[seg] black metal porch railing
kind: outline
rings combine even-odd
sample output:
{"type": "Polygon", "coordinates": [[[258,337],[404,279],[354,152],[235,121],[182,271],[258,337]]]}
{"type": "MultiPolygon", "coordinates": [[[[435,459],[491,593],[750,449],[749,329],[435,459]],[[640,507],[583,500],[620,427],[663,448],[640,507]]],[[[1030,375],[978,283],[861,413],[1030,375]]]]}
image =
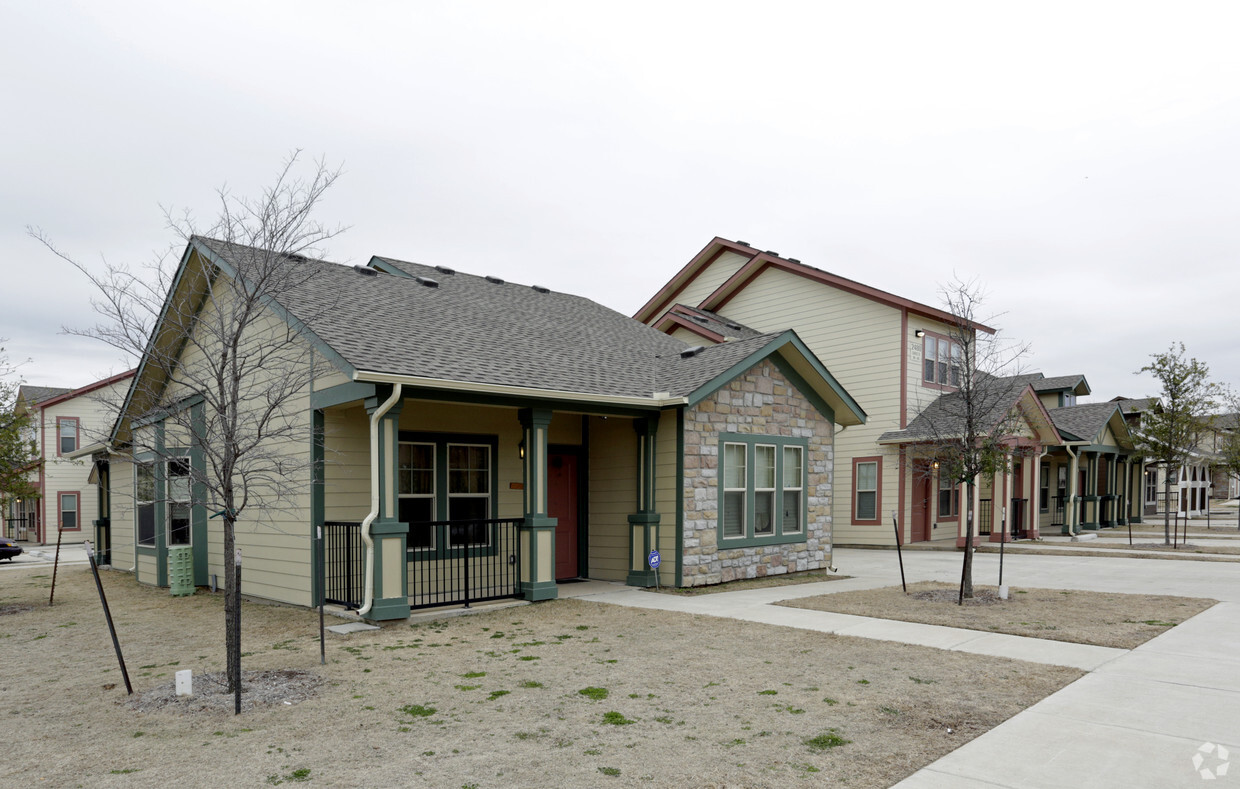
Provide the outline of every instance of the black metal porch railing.
{"type": "Polygon", "coordinates": [[[333,521],[324,523],[324,557],[324,598],[326,602],[345,606],[349,608],[360,608],[362,601],[363,591],[364,554],[360,522],[333,521]]]}
{"type": "Polygon", "coordinates": [[[991,534],[993,521],[993,503],[991,499],[980,499],[978,509],[978,536],[987,536],[991,534]]]}
{"type": "Polygon", "coordinates": [[[1050,526],[1064,526],[1066,523],[1065,497],[1058,495],[1052,498],[1052,505],[1051,509],[1052,515],[1050,526]]]}
{"type": "Polygon", "coordinates": [[[28,512],[5,518],[6,532],[5,537],[20,541],[26,541],[32,538],[36,531],[35,513],[28,512]]]}
{"type": "Polygon", "coordinates": [[[524,519],[502,519],[438,521],[411,525],[408,555],[410,607],[414,609],[462,603],[467,607],[472,603],[517,596],[520,573],[519,528],[524,519]]]}

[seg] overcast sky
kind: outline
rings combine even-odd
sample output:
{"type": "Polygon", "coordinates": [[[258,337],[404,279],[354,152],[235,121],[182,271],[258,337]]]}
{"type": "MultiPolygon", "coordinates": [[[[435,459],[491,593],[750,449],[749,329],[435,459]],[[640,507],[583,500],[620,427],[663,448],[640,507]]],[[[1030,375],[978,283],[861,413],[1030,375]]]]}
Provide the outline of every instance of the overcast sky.
{"type": "Polygon", "coordinates": [[[380,254],[574,292],[630,315],[715,235],[739,239],[908,298],[938,305],[938,287],[957,274],[984,282],[996,326],[1033,346],[1025,366],[1049,375],[1086,374],[1096,399],[1157,393],[1153,381],[1132,373],[1177,339],[1226,383],[1240,383],[1235,307],[1240,295],[1240,54],[1235,3],[1044,2],[562,3],[8,2],[0,10],[0,76],[5,120],[0,126],[0,336],[30,383],[76,387],[130,365],[100,346],[59,332],[94,322],[84,278],[24,234],[34,224],[83,261],[142,261],[171,242],[161,204],[213,217],[215,188],[255,194],[293,148],[344,166],[345,175],[321,206],[319,218],[351,228],[328,247],[329,259],[355,263],[380,254]]]}

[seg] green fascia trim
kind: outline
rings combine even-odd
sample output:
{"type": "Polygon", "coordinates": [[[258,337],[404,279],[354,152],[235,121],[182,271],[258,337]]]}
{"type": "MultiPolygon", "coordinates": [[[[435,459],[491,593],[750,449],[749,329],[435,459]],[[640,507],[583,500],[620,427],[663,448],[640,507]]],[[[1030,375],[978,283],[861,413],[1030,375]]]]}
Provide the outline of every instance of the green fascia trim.
{"type": "Polygon", "coordinates": [[[685,487],[684,464],[684,418],[685,410],[682,406],[676,409],[676,501],[675,546],[675,587],[683,587],[683,553],[684,531],[684,491],[685,487]]]}
{"type": "Polygon", "coordinates": [[[656,581],[657,571],[648,569],[637,571],[630,570],[626,577],[625,585],[642,588],[647,588],[656,586],[656,581]]]}
{"type": "Polygon", "coordinates": [[[310,515],[312,558],[311,601],[313,605],[320,605],[324,592],[320,584],[320,576],[323,571],[324,554],[323,549],[322,526],[325,521],[325,419],[322,411],[316,409],[311,412],[312,429],[311,444],[311,482],[310,515]]]}
{"type": "MultiPolygon", "coordinates": [[[[789,330],[782,333],[764,346],[716,377],[692,392],[688,397],[688,405],[694,406],[763,360],[790,345],[798,351],[823,379],[828,386],[861,423],[865,423],[867,415],[850,395],[827,370],[812,352],[804,345],[793,331],[789,330]]],[[[806,390],[801,393],[807,396],[815,393],[806,383],[806,390]]],[[[834,423],[834,410],[828,407],[824,414],[830,413],[830,418],[834,423]]]]}
{"type": "Polygon", "coordinates": [[[661,410],[660,406],[653,403],[648,407],[628,406],[594,403],[587,400],[564,400],[498,395],[477,392],[409,386],[405,386],[402,391],[403,397],[411,399],[494,406],[506,406],[520,409],[525,408],[543,409],[559,412],[576,413],[636,418],[661,410]]]}
{"type": "Polygon", "coordinates": [[[720,475],[717,496],[717,550],[721,551],[735,548],[771,545],[805,543],[808,538],[807,506],[808,500],[808,439],[788,437],[723,432],[718,435],[718,470],[720,475]],[[759,444],[776,446],[775,491],[775,506],[782,510],[783,450],[786,446],[796,446],[802,449],[801,463],[802,469],[801,492],[801,531],[786,535],[782,533],[782,517],[776,519],[776,531],[771,535],[736,537],[724,537],[724,505],[725,489],[722,483],[723,466],[726,443],[738,443],[746,445],[746,474],[745,528],[748,535],[749,526],[755,522],[755,501],[753,476],[748,472],[754,468],[754,447],[759,444]]]}
{"type": "Polygon", "coordinates": [[[376,385],[372,383],[349,382],[324,389],[311,392],[310,403],[312,409],[321,409],[356,401],[376,397],[376,385]]]}
{"type": "Polygon", "coordinates": [[[644,512],[627,515],[628,524],[634,525],[649,524],[658,525],[661,521],[661,515],[657,512],[644,512]]]}
{"type": "Polygon", "coordinates": [[[128,413],[133,397],[147,367],[147,361],[151,356],[151,351],[158,336],[160,326],[164,323],[174,296],[178,290],[189,259],[196,245],[191,243],[186,246],[171,284],[149,337],[118,416],[113,425],[108,444],[113,444],[117,441],[121,424],[124,420],[124,415],[128,413]]]}
{"type": "Polygon", "coordinates": [[[376,520],[370,524],[370,533],[374,536],[381,536],[400,535],[408,533],[408,524],[400,521],[384,521],[376,520]]]}
{"type": "MultiPolygon", "coordinates": [[[[320,337],[307,325],[287,310],[273,298],[268,298],[265,305],[284,321],[295,331],[303,335],[311,344],[318,351],[341,371],[351,378],[357,369],[320,337]]],[[[204,245],[191,241],[191,246],[218,268],[235,279],[238,275],[231,264],[221,258],[204,245]]]]}
{"type": "Polygon", "coordinates": [[[367,266],[387,274],[407,279],[413,279],[413,275],[399,268],[386,260],[376,256],[372,256],[371,260],[368,262],[367,266]]]}

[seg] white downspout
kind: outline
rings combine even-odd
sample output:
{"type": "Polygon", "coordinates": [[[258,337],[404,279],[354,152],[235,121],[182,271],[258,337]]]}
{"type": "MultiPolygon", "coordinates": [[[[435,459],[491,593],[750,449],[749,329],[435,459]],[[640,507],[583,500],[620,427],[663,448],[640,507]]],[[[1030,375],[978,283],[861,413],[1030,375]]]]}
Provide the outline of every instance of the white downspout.
{"type": "Polygon", "coordinates": [[[380,505],[379,460],[379,423],[382,418],[399,400],[402,394],[402,383],[395,383],[391,396],[370,416],[370,466],[371,488],[371,508],[361,525],[361,536],[365,545],[364,590],[364,601],[357,613],[362,617],[372,609],[374,596],[374,541],[370,533],[371,525],[379,513],[380,505]]]}
{"type": "Polygon", "coordinates": [[[1070,536],[1076,536],[1077,532],[1073,523],[1078,511],[1075,505],[1076,491],[1078,477],[1079,463],[1079,458],[1070,445],[1065,444],[1065,449],[1072,459],[1071,461],[1069,483],[1069,499],[1066,503],[1067,511],[1067,522],[1070,536]]]}

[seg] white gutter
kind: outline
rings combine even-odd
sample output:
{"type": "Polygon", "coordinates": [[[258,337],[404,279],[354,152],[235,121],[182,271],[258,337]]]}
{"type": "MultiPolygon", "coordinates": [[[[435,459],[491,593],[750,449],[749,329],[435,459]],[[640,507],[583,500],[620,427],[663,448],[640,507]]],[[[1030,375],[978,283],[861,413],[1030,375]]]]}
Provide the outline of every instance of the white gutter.
{"type": "Polygon", "coordinates": [[[1069,491],[1069,500],[1065,503],[1066,509],[1067,525],[1069,529],[1069,535],[1074,536],[1079,533],[1073,527],[1072,521],[1076,516],[1078,511],[1073,500],[1076,498],[1076,491],[1079,467],[1079,456],[1074,453],[1070,444],[1065,443],[1064,448],[1072,459],[1070,468],[1069,491]]]}
{"type": "Polygon", "coordinates": [[[609,405],[661,408],[688,404],[688,397],[647,397],[607,395],[473,382],[400,375],[372,371],[358,370],[353,373],[352,380],[360,382],[387,383],[456,392],[464,391],[487,394],[529,398],[580,401],[609,405]]]}
{"type": "Polygon", "coordinates": [[[364,616],[371,610],[374,598],[374,541],[370,533],[371,525],[379,513],[380,505],[379,472],[379,420],[400,400],[402,393],[402,383],[396,383],[390,396],[370,417],[370,466],[371,488],[371,508],[361,525],[361,535],[366,547],[364,571],[364,601],[357,614],[364,616]]]}

